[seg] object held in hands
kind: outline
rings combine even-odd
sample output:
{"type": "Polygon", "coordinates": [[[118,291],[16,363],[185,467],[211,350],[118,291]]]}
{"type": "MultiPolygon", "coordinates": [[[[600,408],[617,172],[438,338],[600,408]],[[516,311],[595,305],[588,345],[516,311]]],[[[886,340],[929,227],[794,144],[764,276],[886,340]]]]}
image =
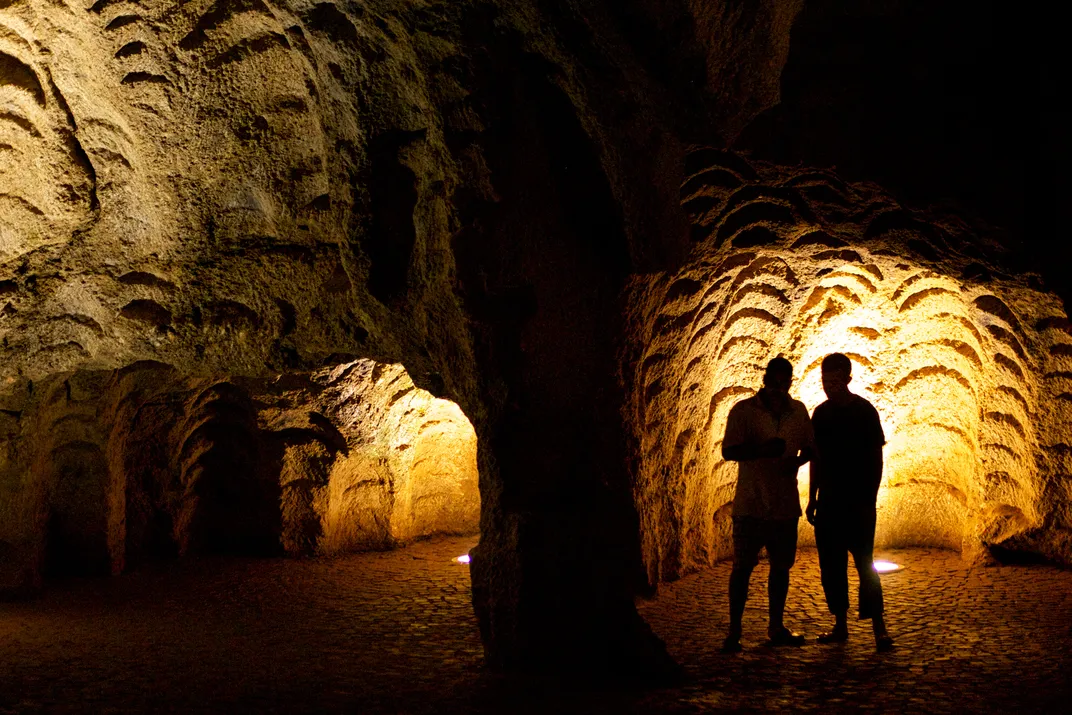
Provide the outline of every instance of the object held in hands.
{"type": "Polygon", "coordinates": [[[781,457],[785,454],[786,448],[786,443],[784,439],[775,437],[769,440],[760,445],[760,456],[767,458],[774,458],[781,457]]]}

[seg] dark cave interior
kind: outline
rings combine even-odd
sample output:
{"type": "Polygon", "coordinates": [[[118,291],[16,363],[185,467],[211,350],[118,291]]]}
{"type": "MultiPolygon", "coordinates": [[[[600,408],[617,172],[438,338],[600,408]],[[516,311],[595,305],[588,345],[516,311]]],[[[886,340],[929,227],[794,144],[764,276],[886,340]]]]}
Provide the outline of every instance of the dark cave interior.
{"type": "Polygon", "coordinates": [[[851,354],[892,433],[883,546],[955,549],[971,564],[1018,561],[1072,565],[1072,325],[1067,316],[1072,250],[1062,235],[1068,142],[1056,18],[1041,10],[959,0],[763,0],[754,4],[685,0],[466,0],[462,2],[141,2],[51,3],[0,1],[0,564],[0,595],[23,598],[74,578],[116,576],[195,556],[322,557],[399,548],[438,535],[473,535],[471,596],[486,663],[494,670],[647,675],[677,671],[663,644],[638,613],[634,600],[731,557],[725,508],[733,477],[716,450],[729,406],[758,385],[760,364],[781,351],[798,364],[802,399],[815,401],[819,351],[835,345],[851,354]]]}

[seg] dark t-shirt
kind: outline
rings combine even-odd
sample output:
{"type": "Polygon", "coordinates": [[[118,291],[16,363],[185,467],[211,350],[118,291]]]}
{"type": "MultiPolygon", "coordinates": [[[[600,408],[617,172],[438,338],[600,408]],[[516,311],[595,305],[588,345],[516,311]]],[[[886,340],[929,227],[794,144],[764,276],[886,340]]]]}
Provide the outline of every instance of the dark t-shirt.
{"type": "Polygon", "coordinates": [[[853,507],[874,506],[882,473],[882,450],[885,440],[878,413],[866,399],[854,394],[852,400],[847,405],[839,406],[828,400],[815,409],[812,419],[818,456],[820,475],[818,501],[820,505],[853,507]]]}

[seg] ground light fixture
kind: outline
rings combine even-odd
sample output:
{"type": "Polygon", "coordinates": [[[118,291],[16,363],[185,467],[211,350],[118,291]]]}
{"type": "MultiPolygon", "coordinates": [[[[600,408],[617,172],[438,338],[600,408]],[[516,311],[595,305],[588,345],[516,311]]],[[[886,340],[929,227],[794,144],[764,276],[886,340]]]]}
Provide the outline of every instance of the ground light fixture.
{"type": "Polygon", "coordinates": [[[889,561],[877,560],[873,562],[874,569],[880,574],[892,573],[903,569],[903,566],[889,561]]]}
{"type": "Polygon", "coordinates": [[[464,555],[457,557],[454,561],[461,564],[469,564],[471,560],[469,554],[464,554],[464,555]]]}

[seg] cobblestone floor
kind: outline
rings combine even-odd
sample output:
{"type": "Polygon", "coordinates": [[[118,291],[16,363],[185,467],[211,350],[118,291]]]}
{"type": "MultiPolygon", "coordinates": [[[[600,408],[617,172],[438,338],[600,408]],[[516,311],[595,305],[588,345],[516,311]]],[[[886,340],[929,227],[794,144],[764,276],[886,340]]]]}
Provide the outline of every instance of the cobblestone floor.
{"type": "MultiPolygon", "coordinates": [[[[850,642],[839,645],[810,644],[798,649],[763,648],[766,624],[765,563],[753,575],[752,591],[745,617],[745,652],[736,656],[720,655],[716,649],[726,624],[728,563],[664,587],[656,601],[641,605],[641,612],[667,643],[670,651],[698,681],[674,692],[674,711],[695,712],[724,708],[766,710],[874,710],[886,712],[1072,712],[1072,572],[1044,566],[1002,566],[969,568],[954,552],[923,550],[888,551],[877,556],[904,565],[904,570],[882,576],[888,626],[897,643],[894,652],[876,653],[869,622],[850,621],[850,642]]],[[[822,595],[815,550],[802,550],[793,571],[786,621],[790,627],[813,638],[832,624],[822,595]]],[[[850,574],[850,588],[856,588],[855,572],[850,574]]]]}
{"type": "MultiPolygon", "coordinates": [[[[102,580],[74,582],[53,587],[37,602],[0,605],[0,712],[344,712],[365,713],[516,712],[687,713],[726,709],[830,710],[1067,712],[1072,698],[1072,572],[1041,566],[967,568],[954,553],[919,550],[888,553],[907,569],[883,578],[896,651],[876,654],[866,624],[852,623],[849,644],[776,650],[761,646],[765,624],[765,565],[757,570],[746,624],[745,653],[732,657],[716,653],[725,628],[727,564],[662,587],[658,598],[639,607],[691,676],[688,685],[659,691],[577,691],[545,679],[501,679],[482,672],[480,644],[469,600],[467,567],[453,562],[475,539],[437,539],[394,552],[324,560],[203,560],[102,580]]],[[[813,637],[827,625],[814,551],[803,550],[794,569],[788,623],[813,637]]]]}

